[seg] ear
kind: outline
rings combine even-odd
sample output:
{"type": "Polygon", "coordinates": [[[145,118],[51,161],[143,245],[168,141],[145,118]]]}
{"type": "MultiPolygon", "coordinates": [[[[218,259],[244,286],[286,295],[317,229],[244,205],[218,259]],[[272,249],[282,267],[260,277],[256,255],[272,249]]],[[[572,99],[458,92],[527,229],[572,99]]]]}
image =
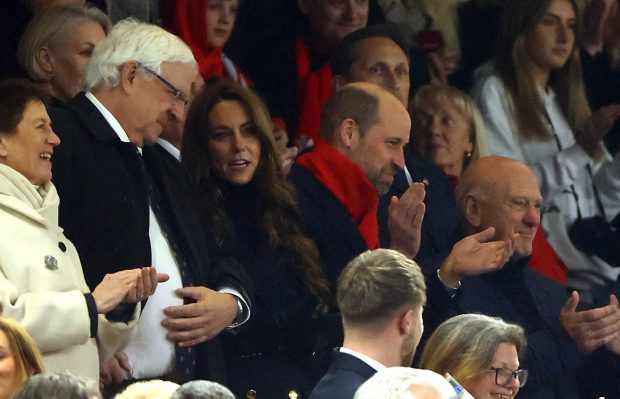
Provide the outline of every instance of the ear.
{"type": "Polygon", "coordinates": [[[348,149],[351,149],[356,146],[359,141],[359,130],[356,122],[351,118],[346,118],[337,126],[338,132],[338,136],[340,137],[340,141],[343,146],[348,149]]]}
{"type": "Polygon", "coordinates": [[[332,87],[334,92],[335,92],[341,89],[346,83],[346,81],[344,77],[340,75],[334,75],[332,78],[332,87]]]}
{"type": "Polygon", "coordinates": [[[35,59],[38,64],[47,74],[51,75],[53,70],[51,55],[47,47],[42,47],[37,50],[35,55],[35,59]]]}
{"type": "Polygon", "coordinates": [[[120,85],[123,89],[125,91],[129,93],[135,90],[137,81],[136,79],[138,72],[139,67],[137,62],[131,61],[122,65],[120,71],[119,70],[120,85]]]}
{"type": "Polygon", "coordinates": [[[6,143],[6,135],[0,133],[0,157],[4,158],[8,156],[8,149],[6,143]]]}
{"type": "Polygon", "coordinates": [[[466,196],[463,209],[464,215],[465,218],[470,225],[474,227],[479,227],[481,224],[481,213],[480,204],[478,200],[471,194],[466,196]]]}
{"type": "Polygon", "coordinates": [[[410,334],[413,327],[414,313],[414,309],[409,309],[399,315],[398,322],[398,327],[400,335],[406,335],[410,334]]]}

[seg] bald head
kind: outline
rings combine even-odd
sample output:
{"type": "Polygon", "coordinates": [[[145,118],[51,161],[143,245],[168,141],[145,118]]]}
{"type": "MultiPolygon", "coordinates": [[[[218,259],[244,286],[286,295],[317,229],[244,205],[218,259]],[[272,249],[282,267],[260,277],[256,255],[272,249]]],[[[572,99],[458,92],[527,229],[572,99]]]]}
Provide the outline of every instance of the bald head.
{"type": "Polygon", "coordinates": [[[540,212],[542,205],[542,198],[536,177],[526,165],[519,161],[503,157],[491,156],[481,158],[470,165],[460,178],[456,190],[457,201],[465,219],[466,225],[471,232],[478,232],[490,227],[494,227],[496,231],[495,239],[502,240],[510,240],[516,233],[515,252],[514,257],[518,258],[530,255],[532,241],[540,222],[540,212]]]}
{"type": "Polygon", "coordinates": [[[325,105],[321,120],[321,137],[348,158],[359,165],[380,194],[387,192],[395,174],[404,167],[403,147],[408,141],[411,122],[409,115],[403,104],[391,93],[372,83],[359,82],[346,85],[332,96],[325,105]]]}

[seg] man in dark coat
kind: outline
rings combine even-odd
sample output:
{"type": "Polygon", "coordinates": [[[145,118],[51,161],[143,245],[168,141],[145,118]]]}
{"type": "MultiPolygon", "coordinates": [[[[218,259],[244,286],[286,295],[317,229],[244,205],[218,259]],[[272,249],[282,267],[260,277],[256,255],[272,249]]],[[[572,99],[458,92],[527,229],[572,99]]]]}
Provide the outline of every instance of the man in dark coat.
{"type": "MultiPolygon", "coordinates": [[[[603,394],[608,397],[617,397],[617,391],[602,392],[598,389],[617,389],[617,376],[609,380],[616,388],[602,387],[606,375],[617,367],[620,350],[620,311],[617,299],[613,296],[609,306],[586,311],[576,311],[580,296],[574,291],[567,302],[563,287],[527,266],[532,249],[532,241],[539,225],[542,199],[536,178],[526,165],[518,161],[500,157],[484,157],[470,165],[460,179],[456,191],[458,203],[464,216],[466,226],[471,233],[488,234],[511,244],[506,248],[511,257],[506,264],[500,263],[492,267],[482,266],[477,262],[460,262],[451,255],[437,271],[428,277],[428,302],[424,312],[425,336],[431,334],[440,323],[457,314],[480,313],[501,318],[524,327],[527,339],[527,350],[522,361],[523,367],[529,370],[528,383],[519,392],[519,398],[562,398],[597,397],[603,394]],[[598,386],[581,387],[583,396],[579,394],[578,377],[583,377],[583,364],[595,358],[602,363],[597,366],[598,386]]],[[[463,241],[456,245],[465,245],[468,241],[463,241]]]]}
{"type": "Polygon", "coordinates": [[[389,367],[410,365],[423,331],[422,310],[425,300],[425,281],[420,269],[414,261],[393,250],[380,249],[373,251],[367,251],[350,262],[342,273],[338,283],[337,300],[341,312],[345,335],[343,346],[333,351],[333,361],[331,366],[310,395],[310,399],[352,399],[358,387],[377,371],[389,367]]]}
{"type": "Polygon", "coordinates": [[[230,259],[210,257],[204,232],[189,200],[189,191],[177,165],[172,166],[152,147],[161,131],[159,116],[176,107],[183,109],[197,71],[197,66],[190,49],[178,38],[153,25],[127,21],[117,25],[95,51],[86,71],[86,91],[52,114],[53,126],[63,142],[54,155],[54,181],[63,200],[60,209],[60,224],[75,244],[81,257],[87,282],[91,285],[108,273],[125,268],[151,264],[171,275],[170,283],[157,290],[160,296],[153,296],[146,302],[135,339],[104,368],[104,381],[162,377],[181,381],[198,378],[223,379],[220,356],[215,342],[199,345],[212,339],[227,327],[233,327],[247,318],[249,300],[244,291],[245,281],[241,267],[230,259]]]}

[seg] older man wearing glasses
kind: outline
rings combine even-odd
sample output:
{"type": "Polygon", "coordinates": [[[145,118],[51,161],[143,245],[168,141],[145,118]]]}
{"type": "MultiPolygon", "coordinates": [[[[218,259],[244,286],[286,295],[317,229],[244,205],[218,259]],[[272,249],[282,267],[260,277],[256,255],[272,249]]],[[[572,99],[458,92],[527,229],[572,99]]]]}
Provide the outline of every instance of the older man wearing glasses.
{"type": "Polygon", "coordinates": [[[53,126],[63,142],[53,154],[54,180],[61,198],[60,224],[76,246],[81,257],[87,282],[92,286],[107,273],[136,266],[155,265],[159,271],[170,274],[170,279],[146,302],[135,338],[124,351],[109,361],[101,378],[106,383],[137,379],[161,377],[181,383],[195,378],[222,379],[216,341],[211,340],[227,327],[232,328],[247,319],[249,308],[240,266],[230,259],[209,257],[204,230],[189,201],[188,187],[178,169],[168,168],[151,144],[155,143],[162,130],[159,118],[171,109],[184,107],[190,94],[191,85],[197,74],[197,65],[190,49],[177,37],[156,26],[132,21],[126,21],[118,24],[95,49],[86,71],[86,90],[52,114],[53,126]]]}
{"type": "MultiPolygon", "coordinates": [[[[424,322],[427,334],[432,333],[441,322],[457,314],[476,313],[499,317],[524,329],[527,340],[527,349],[522,362],[524,368],[529,369],[528,383],[518,393],[520,399],[561,399],[587,397],[618,397],[618,371],[620,348],[620,311],[617,300],[613,295],[608,306],[578,312],[579,296],[576,291],[568,298],[563,287],[528,267],[534,235],[540,223],[542,198],[537,180],[527,165],[512,159],[494,156],[482,158],[471,164],[459,180],[456,190],[457,200],[469,232],[484,235],[489,239],[509,241],[510,259],[505,265],[491,268],[478,265],[473,262],[449,256],[438,270],[428,278],[428,301],[424,313],[424,322]],[[595,370],[596,380],[592,381],[585,377],[595,370]]],[[[495,364],[501,371],[495,370],[496,384],[509,383],[518,372],[506,370],[510,365],[495,364]]],[[[455,245],[471,245],[475,247],[481,244],[463,240],[455,245]]]]}

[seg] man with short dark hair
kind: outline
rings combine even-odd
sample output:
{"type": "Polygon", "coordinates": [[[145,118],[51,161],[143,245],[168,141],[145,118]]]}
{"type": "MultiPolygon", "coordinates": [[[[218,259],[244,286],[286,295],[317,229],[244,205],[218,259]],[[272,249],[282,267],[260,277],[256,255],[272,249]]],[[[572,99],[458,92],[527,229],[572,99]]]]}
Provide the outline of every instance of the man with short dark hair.
{"type": "Polygon", "coordinates": [[[367,251],[352,260],[343,271],[338,281],[337,302],[341,311],[345,337],[342,347],[334,351],[332,364],[326,375],[320,380],[310,396],[311,399],[351,399],[360,385],[377,371],[389,367],[410,365],[423,331],[422,312],[426,298],[424,277],[415,262],[396,251],[383,249],[367,251]]]}

